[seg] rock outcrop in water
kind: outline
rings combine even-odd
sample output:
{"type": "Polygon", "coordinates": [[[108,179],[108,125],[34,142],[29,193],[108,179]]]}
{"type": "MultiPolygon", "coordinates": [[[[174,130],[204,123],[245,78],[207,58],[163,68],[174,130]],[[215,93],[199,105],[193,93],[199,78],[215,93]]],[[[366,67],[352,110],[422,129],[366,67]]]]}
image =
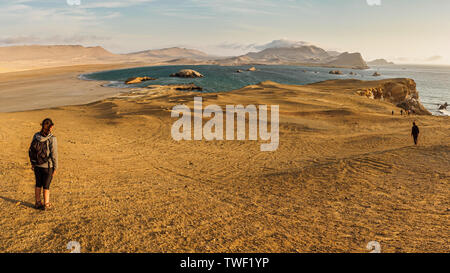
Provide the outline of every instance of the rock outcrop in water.
{"type": "Polygon", "coordinates": [[[329,74],[338,75],[342,75],[343,73],[339,70],[333,70],[329,72],[329,74]]]}
{"type": "Polygon", "coordinates": [[[371,76],[378,77],[382,75],[378,72],[373,72],[375,73],[371,76]]]}
{"type": "Polygon", "coordinates": [[[253,72],[258,70],[254,67],[252,67],[247,70],[248,71],[253,72]]]}
{"type": "Polygon", "coordinates": [[[388,101],[401,108],[407,111],[409,110],[416,114],[423,115],[431,115],[431,113],[420,103],[419,98],[419,94],[416,88],[416,84],[414,80],[410,79],[391,79],[393,80],[381,81],[379,86],[358,91],[357,93],[362,96],[365,96],[371,99],[375,99],[388,101]]]}
{"type": "Polygon", "coordinates": [[[135,84],[143,82],[152,80],[156,80],[155,78],[147,77],[132,77],[134,78],[130,78],[125,81],[125,84],[135,84]]]}
{"type": "Polygon", "coordinates": [[[446,103],[440,106],[439,105],[439,110],[447,110],[448,105],[447,101],[446,103]]]}
{"type": "Polygon", "coordinates": [[[189,69],[185,69],[170,75],[170,77],[174,77],[189,78],[200,78],[205,76],[194,70],[189,69]]]}

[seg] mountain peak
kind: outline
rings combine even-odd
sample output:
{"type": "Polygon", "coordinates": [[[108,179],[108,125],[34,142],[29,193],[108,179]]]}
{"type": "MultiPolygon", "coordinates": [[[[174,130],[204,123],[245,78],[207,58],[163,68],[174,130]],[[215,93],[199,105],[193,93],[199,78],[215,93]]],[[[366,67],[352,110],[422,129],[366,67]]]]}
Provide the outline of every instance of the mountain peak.
{"type": "Polygon", "coordinates": [[[263,50],[256,52],[251,52],[239,57],[218,60],[219,63],[231,65],[252,64],[282,64],[313,65],[317,66],[320,65],[336,67],[346,67],[362,69],[369,68],[360,53],[352,53],[346,52],[342,53],[331,51],[329,52],[317,46],[309,44],[305,42],[296,42],[283,39],[281,40],[275,40],[262,46],[258,46],[263,50]]]}
{"type": "Polygon", "coordinates": [[[285,39],[280,39],[278,40],[273,40],[273,41],[263,45],[255,46],[256,49],[262,50],[270,48],[293,48],[311,45],[309,43],[302,41],[296,41],[285,39]]]}
{"type": "Polygon", "coordinates": [[[311,45],[309,43],[302,41],[296,41],[285,39],[281,39],[279,40],[273,40],[272,42],[259,46],[261,49],[272,48],[293,47],[299,47],[311,45]]]}

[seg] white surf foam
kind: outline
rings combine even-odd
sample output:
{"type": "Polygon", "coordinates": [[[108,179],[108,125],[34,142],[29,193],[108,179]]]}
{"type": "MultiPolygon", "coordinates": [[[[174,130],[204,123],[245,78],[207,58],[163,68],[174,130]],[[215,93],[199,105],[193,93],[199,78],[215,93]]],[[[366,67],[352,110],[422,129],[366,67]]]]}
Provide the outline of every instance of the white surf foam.
{"type": "Polygon", "coordinates": [[[439,110],[439,113],[444,116],[450,116],[450,111],[448,110],[439,110]]]}

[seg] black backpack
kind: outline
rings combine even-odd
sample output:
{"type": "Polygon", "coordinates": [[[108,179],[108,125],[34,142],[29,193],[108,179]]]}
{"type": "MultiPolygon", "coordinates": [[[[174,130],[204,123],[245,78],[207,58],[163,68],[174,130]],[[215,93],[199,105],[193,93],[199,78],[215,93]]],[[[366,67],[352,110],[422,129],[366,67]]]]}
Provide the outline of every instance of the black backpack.
{"type": "Polygon", "coordinates": [[[40,165],[44,164],[49,162],[49,155],[48,140],[44,142],[41,142],[35,138],[34,138],[31,144],[29,151],[29,155],[30,161],[33,166],[40,165]]]}

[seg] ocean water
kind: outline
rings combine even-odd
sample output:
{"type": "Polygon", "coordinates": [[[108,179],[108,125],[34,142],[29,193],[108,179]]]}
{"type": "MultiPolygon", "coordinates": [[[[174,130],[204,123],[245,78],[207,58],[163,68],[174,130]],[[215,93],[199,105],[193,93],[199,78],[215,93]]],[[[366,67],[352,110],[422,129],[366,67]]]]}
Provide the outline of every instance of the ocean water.
{"type": "Polygon", "coordinates": [[[333,75],[328,73],[332,68],[293,66],[255,66],[258,70],[254,72],[245,71],[251,66],[244,66],[184,65],[182,66],[165,66],[145,67],[106,71],[82,75],[81,78],[88,80],[108,81],[108,86],[123,88],[143,87],[154,84],[163,85],[172,84],[193,83],[203,88],[205,92],[225,92],[242,88],[248,85],[256,84],[268,80],[284,84],[304,85],[326,80],[337,79],[348,79],[375,80],[393,78],[413,78],[416,82],[422,104],[435,115],[445,115],[450,116],[450,111],[438,111],[438,104],[450,103],[450,66],[434,66],[400,65],[378,67],[366,70],[340,69],[345,75],[333,75]],[[169,77],[170,74],[177,72],[182,69],[193,69],[203,74],[205,78],[187,79],[169,77]],[[143,75],[158,79],[154,81],[149,81],[134,85],[125,85],[124,81],[132,77],[142,77],[143,75]],[[376,70],[382,75],[378,77],[372,76],[376,70]],[[352,71],[358,75],[348,75],[352,71]],[[236,73],[237,70],[243,70],[243,73],[236,73]]]}

